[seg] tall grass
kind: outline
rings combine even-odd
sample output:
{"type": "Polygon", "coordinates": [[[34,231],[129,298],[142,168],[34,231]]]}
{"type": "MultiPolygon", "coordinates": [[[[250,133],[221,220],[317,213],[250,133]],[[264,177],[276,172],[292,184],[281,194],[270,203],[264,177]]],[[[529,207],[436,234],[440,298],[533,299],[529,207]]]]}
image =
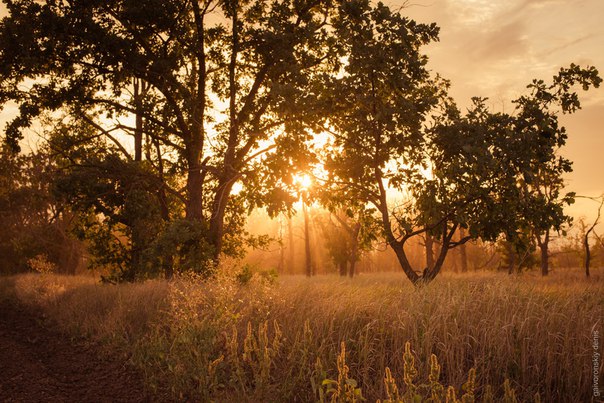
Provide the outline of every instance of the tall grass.
{"type": "Polygon", "coordinates": [[[598,328],[601,335],[604,312],[604,282],[598,277],[588,282],[579,275],[559,273],[548,278],[486,274],[444,276],[421,288],[414,288],[399,274],[360,276],[352,281],[328,276],[309,279],[292,276],[273,280],[256,274],[244,285],[233,275],[224,275],[209,281],[184,277],[169,283],[159,281],[117,286],[98,285],[89,279],[60,277],[51,275],[14,277],[0,281],[0,292],[11,292],[18,298],[39,307],[71,333],[102,338],[131,356],[131,361],[144,372],[150,388],[169,390],[176,399],[232,401],[347,401],[358,399],[393,401],[393,386],[409,400],[410,390],[425,399],[469,395],[466,390],[469,375],[476,374],[472,394],[480,402],[488,398],[531,401],[538,395],[543,402],[583,402],[592,399],[592,333],[598,328]]]}

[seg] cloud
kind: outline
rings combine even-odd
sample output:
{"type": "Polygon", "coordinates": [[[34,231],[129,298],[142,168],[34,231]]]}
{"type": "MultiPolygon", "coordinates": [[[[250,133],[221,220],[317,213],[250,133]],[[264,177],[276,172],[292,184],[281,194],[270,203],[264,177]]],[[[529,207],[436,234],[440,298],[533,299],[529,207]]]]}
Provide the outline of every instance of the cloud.
{"type": "Polygon", "coordinates": [[[558,45],[542,51],[537,54],[538,57],[550,56],[555,53],[561,51],[574,47],[576,45],[595,37],[597,35],[593,33],[589,33],[581,37],[562,43],[558,45]]]}
{"type": "Polygon", "coordinates": [[[509,10],[507,14],[511,16],[517,15],[529,9],[537,9],[550,6],[557,4],[563,3],[563,0],[525,0],[518,2],[509,10]]]}
{"type": "Polygon", "coordinates": [[[474,43],[467,49],[469,53],[473,55],[475,59],[483,59],[484,62],[488,61],[506,59],[521,54],[526,53],[528,49],[527,38],[527,31],[525,22],[521,20],[516,20],[500,26],[492,26],[488,28],[482,33],[477,34],[479,40],[474,43]]]}

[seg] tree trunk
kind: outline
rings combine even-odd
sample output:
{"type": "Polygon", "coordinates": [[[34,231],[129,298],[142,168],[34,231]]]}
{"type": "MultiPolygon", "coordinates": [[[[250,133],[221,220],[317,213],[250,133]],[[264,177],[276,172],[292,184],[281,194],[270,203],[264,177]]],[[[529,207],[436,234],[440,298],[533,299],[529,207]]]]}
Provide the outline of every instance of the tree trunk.
{"type": "Polygon", "coordinates": [[[350,264],[348,274],[351,279],[355,276],[356,263],[358,259],[359,241],[358,237],[361,229],[361,224],[357,222],[351,230],[349,234],[351,239],[351,243],[350,264]]]}
{"type": "Polygon", "coordinates": [[[549,255],[548,251],[549,241],[549,230],[546,230],[544,239],[542,242],[539,236],[537,237],[538,245],[540,249],[541,255],[541,262],[540,260],[541,268],[541,272],[542,276],[547,276],[549,272],[549,255]]]}
{"type": "Polygon", "coordinates": [[[507,246],[506,244],[507,249],[509,262],[508,263],[508,274],[512,275],[516,264],[516,255],[514,246],[512,242],[511,241],[507,241],[507,246]]]}
{"type": "Polygon", "coordinates": [[[421,278],[413,269],[404,251],[404,245],[396,240],[393,244],[391,241],[390,245],[395,253],[395,254],[400,265],[407,277],[413,284],[417,284],[421,278]]]}
{"type": "Polygon", "coordinates": [[[141,247],[144,243],[142,240],[142,235],[140,230],[135,223],[131,229],[132,234],[131,239],[131,249],[130,253],[131,257],[129,266],[123,278],[127,281],[135,281],[137,273],[141,272],[142,258],[142,252],[141,247]]]}
{"type": "MultiPolygon", "coordinates": [[[[170,213],[165,188],[164,167],[161,152],[160,142],[156,139],[153,142],[155,147],[156,155],[158,162],[158,169],[160,178],[162,185],[158,190],[157,195],[159,203],[161,216],[164,223],[170,223],[170,213]]],[[[173,270],[173,255],[171,253],[161,257],[161,266],[164,272],[164,276],[168,280],[172,279],[174,273],[173,270]]],[[[150,161],[150,147],[147,150],[148,155],[147,156],[150,161]]]]}
{"type": "Polygon", "coordinates": [[[585,269],[586,276],[590,278],[590,262],[591,258],[589,242],[589,231],[585,234],[584,239],[585,259],[584,265],[585,269]]]}
{"type": "Polygon", "coordinates": [[[309,224],[309,220],[305,197],[303,197],[302,202],[303,207],[304,223],[304,230],[305,252],[305,272],[307,277],[312,277],[312,270],[311,251],[310,247],[309,224]]]}
{"type": "Polygon", "coordinates": [[[421,277],[413,270],[404,250],[404,244],[396,239],[392,231],[388,213],[381,208],[382,219],[382,223],[386,234],[386,240],[395,253],[395,254],[400,265],[408,279],[414,284],[417,284],[421,277]]]}
{"type": "Polygon", "coordinates": [[[226,180],[223,184],[219,184],[213,204],[212,213],[210,220],[209,233],[209,241],[213,248],[213,259],[216,266],[218,264],[222,250],[224,234],[224,218],[234,180],[226,180]]]}
{"type": "Polygon", "coordinates": [[[295,273],[294,260],[294,244],[293,227],[292,218],[288,216],[288,239],[289,243],[288,260],[288,271],[291,275],[295,273]]]}
{"type": "MultiPolygon", "coordinates": [[[[459,245],[460,251],[460,261],[461,269],[462,273],[466,273],[468,270],[467,252],[466,247],[466,243],[459,245]]],[[[460,240],[464,238],[465,236],[465,229],[460,227],[459,232],[460,240]]]]}
{"type": "Polygon", "coordinates": [[[589,277],[590,275],[590,262],[591,258],[589,242],[589,237],[590,233],[594,230],[598,223],[601,216],[601,210],[604,205],[604,194],[600,198],[600,204],[598,208],[598,212],[595,220],[591,227],[587,230],[584,237],[585,259],[585,268],[586,276],[589,277]]]}
{"type": "Polygon", "coordinates": [[[348,274],[351,279],[356,275],[356,258],[350,262],[350,264],[348,274]]]}
{"type": "Polygon", "coordinates": [[[203,217],[203,201],[202,197],[203,187],[203,176],[201,170],[201,166],[200,159],[201,151],[199,148],[199,144],[195,145],[190,145],[188,148],[188,169],[186,183],[186,196],[185,215],[187,220],[201,222],[203,217]]]}
{"type": "Polygon", "coordinates": [[[426,232],[425,237],[425,242],[426,264],[426,268],[429,270],[433,268],[434,266],[434,241],[432,236],[426,232]]]}
{"type": "Polygon", "coordinates": [[[237,56],[239,51],[238,22],[238,1],[235,0],[228,3],[230,7],[232,27],[231,26],[232,42],[230,61],[228,66],[229,88],[229,133],[227,145],[224,156],[224,166],[219,181],[212,207],[211,216],[209,223],[209,241],[213,248],[213,255],[214,265],[218,265],[222,250],[224,231],[224,218],[233,185],[237,174],[235,153],[238,144],[239,126],[237,115],[237,76],[236,72],[237,56]]]}
{"type": "Polygon", "coordinates": [[[413,270],[404,250],[404,243],[396,239],[392,230],[387,204],[386,192],[382,178],[381,171],[376,166],[374,174],[380,193],[380,200],[376,205],[382,217],[382,225],[385,232],[387,244],[392,248],[396,255],[400,265],[409,280],[415,285],[420,280],[420,276],[413,270]]]}
{"type": "Polygon", "coordinates": [[[281,274],[283,274],[285,270],[285,249],[283,241],[284,241],[283,221],[283,217],[279,216],[278,222],[279,228],[279,260],[277,272],[281,274]]]}
{"type": "MultiPolygon", "coordinates": [[[[123,277],[128,281],[134,281],[138,272],[142,270],[142,251],[141,249],[144,244],[144,234],[139,225],[135,219],[131,226],[131,237],[130,266],[123,277]]],[[[135,106],[134,150],[134,162],[142,162],[143,117],[142,114],[141,93],[142,87],[139,79],[133,78],[133,95],[135,106]]]]}
{"type": "Polygon", "coordinates": [[[174,274],[173,267],[173,257],[174,256],[170,255],[169,256],[165,256],[162,262],[162,266],[164,273],[165,278],[166,280],[170,280],[172,279],[174,274]]]}
{"type": "Polygon", "coordinates": [[[442,229],[442,233],[441,248],[438,257],[435,262],[433,268],[425,270],[425,271],[421,279],[422,282],[426,283],[432,281],[439,273],[444,263],[449,250],[450,250],[450,242],[452,237],[456,230],[458,225],[454,224],[451,230],[449,230],[447,225],[447,221],[444,221],[442,229]]]}
{"type": "Polygon", "coordinates": [[[338,263],[339,268],[339,274],[340,276],[345,277],[347,274],[347,263],[349,263],[345,260],[343,260],[338,263]]]}
{"type": "Polygon", "coordinates": [[[135,119],[134,142],[134,152],[135,150],[134,161],[138,162],[142,160],[142,147],[143,131],[142,100],[142,96],[141,91],[144,89],[139,79],[133,79],[134,90],[134,94],[135,112],[136,110],[135,119]]]}
{"type": "Polygon", "coordinates": [[[358,246],[357,242],[353,243],[353,244],[350,256],[349,267],[348,274],[350,278],[353,278],[355,275],[356,264],[358,257],[357,258],[358,250],[358,246]]]}
{"type": "Polygon", "coordinates": [[[443,242],[439,256],[434,263],[434,266],[430,269],[426,269],[420,279],[422,282],[427,283],[435,279],[441,270],[445,260],[447,254],[449,250],[449,246],[447,242],[443,242]]]}

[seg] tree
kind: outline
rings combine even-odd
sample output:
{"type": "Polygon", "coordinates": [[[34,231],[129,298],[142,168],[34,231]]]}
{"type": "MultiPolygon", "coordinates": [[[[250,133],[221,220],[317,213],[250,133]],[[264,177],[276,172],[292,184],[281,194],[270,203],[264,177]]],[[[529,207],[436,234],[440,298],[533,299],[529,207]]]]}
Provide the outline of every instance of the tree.
{"type": "Polygon", "coordinates": [[[419,53],[419,48],[437,38],[438,28],[434,25],[418,24],[391,10],[382,3],[372,7],[368,1],[358,0],[342,4],[338,17],[333,25],[341,48],[346,60],[339,75],[332,80],[323,93],[325,105],[329,105],[329,116],[324,122],[323,130],[332,134],[332,148],[334,152],[326,158],[325,165],[328,174],[327,183],[342,204],[350,203],[373,204],[381,218],[385,238],[395,251],[407,276],[415,283],[419,277],[411,268],[391,226],[385,181],[402,184],[402,175],[394,172],[405,172],[404,165],[411,166],[418,162],[417,155],[411,151],[422,145],[421,126],[426,114],[437,102],[439,91],[437,83],[431,80],[425,66],[427,58],[419,53]]]}
{"type": "Polygon", "coordinates": [[[584,252],[584,264],[586,276],[589,277],[590,275],[591,253],[589,241],[590,235],[593,231],[597,238],[600,242],[600,246],[602,244],[601,239],[595,233],[594,229],[598,225],[601,215],[602,206],[604,206],[604,194],[598,198],[587,197],[583,197],[594,201],[599,202],[599,205],[596,217],[592,225],[588,228],[586,224],[582,222],[582,241],[584,252]]]}
{"type": "Polygon", "coordinates": [[[61,272],[74,274],[81,263],[83,255],[83,245],[69,237],[70,229],[77,224],[78,218],[70,209],[64,207],[53,194],[50,180],[57,172],[57,165],[44,149],[28,155],[15,155],[4,147],[0,152],[0,225],[3,229],[0,233],[0,267],[2,273],[15,273],[29,270],[31,259],[37,259],[47,262],[58,268],[61,272]]]}
{"type": "Polygon", "coordinates": [[[329,219],[322,223],[322,230],[325,240],[325,244],[329,255],[338,269],[341,276],[348,276],[352,279],[356,273],[356,264],[361,258],[364,253],[370,250],[374,241],[376,241],[376,236],[379,232],[378,224],[375,219],[374,211],[368,209],[354,210],[349,208],[345,210],[335,211],[329,213],[329,219]]]}
{"type": "MultiPolygon", "coordinates": [[[[524,97],[517,101],[519,112],[517,116],[489,112],[483,99],[475,98],[466,114],[462,114],[446,95],[447,83],[431,77],[426,69],[427,58],[418,52],[421,46],[436,38],[437,28],[409,21],[380,4],[375,7],[360,1],[347,4],[335,27],[347,55],[347,62],[328,90],[332,109],[324,128],[332,133],[334,153],[326,160],[330,184],[338,189],[337,197],[373,204],[381,217],[383,234],[408,278],[415,284],[433,280],[440,271],[449,250],[474,238],[493,242],[502,235],[514,245],[530,224],[525,214],[530,211],[543,212],[543,226],[558,228],[558,215],[545,213],[558,209],[557,196],[550,199],[529,197],[526,184],[540,172],[547,172],[551,164],[562,173],[566,167],[565,160],[554,160],[554,148],[563,144],[564,135],[543,141],[534,135],[542,132],[534,129],[536,112],[524,97]],[[434,263],[420,274],[411,265],[404,246],[411,239],[425,234],[441,244],[434,263]],[[454,238],[458,229],[462,229],[463,237],[454,238]],[[399,201],[392,203],[397,194],[399,201]]],[[[598,85],[600,80],[594,68],[583,69],[573,65],[554,78],[557,100],[564,109],[571,110],[578,101],[570,87],[578,82],[586,88],[598,85]]],[[[558,128],[550,120],[548,128],[558,128]]],[[[539,89],[547,88],[538,80],[539,89]]],[[[549,114],[547,108],[541,115],[549,114]]]]}
{"type": "Polygon", "coordinates": [[[326,42],[329,4],[320,0],[298,1],[214,1],[160,0],[60,1],[7,1],[8,16],[0,23],[0,58],[12,61],[0,67],[0,104],[11,100],[19,103],[19,114],[7,127],[6,142],[16,150],[23,130],[47,112],[73,129],[80,141],[97,135],[114,144],[122,160],[138,163],[143,159],[145,149],[157,149],[158,156],[149,166],[160,181],[163,192],[171,194],[181,203],[185,222],[199,239],[189,240],[203,249],[208,245],[214,261],[232,248],[231,241],[238,240],[237,214],[255,206],[270,204],[277,210],[292,200],[287,193],[276,189],[281,177],[268,169],[306,159],[302,140],[309,136],[300,123],[310,76],[326,66],[331,53],[326,42]],[[160,164],[167,161],[185,178],[183,188],[163,180],[160,164]],[[243,198],[232,197],[233,185],[238,181],[244,184],[243,198]],[[134,154],[123,136],[132,136],[134,154]],[[247,207],[236,206],[243,201],[247,207]]]}
{"type": "Polygon", "coordinates": [[[560,232],[565,224],[570,224],[572,218],[564,214],[563,207],[573,203],[574,193],[561,194],[564,187],[563,175],[572,171],[572,162],[558,153],[559,149],[565,145],[568,136],[564,127],[558,125],[558,112],[567,114],[574,113],[581,107],[578,96],[573,88],[579,84],[585,92],[592,86],[597,88],[602,81],[594,67],[583,69],[572,63],[569,68],[562,68],[550,85],[541,80],[534,80],[528,87],[530,93],[515,100],[516,110],[513,123],[516,135],[521,137],[533,148],[532,155],[528,160],[521,179],[522,189],[522,202],[527,227],[532,231],[541,253],[541,271],[544,276],[549,273],[549,244],[552,231],[560,232]]]}
{"type": "Polygon", "coordinates": [[[434,266],[426,271],[420,280],[429,281],[438,275],[449,249],[463,245],[470,240],[480,238],[485,241],[495,241],[503,231],[509,239],[516,239],[517,220],[515,216],[518,193],[516,182],[521,155],[516,154],[517,142],[511,128],[512,117],[504,114],[488,112],[483,99],[474,98],[473,105],[464,116],[452,103],[445,102],[443,113],[434,117],[434,123],[426,132],[423,161],[425,167],[424,174],[420,169],[406,180],[411,196],[405,211],[396,212],[396,223],[403,228],[399,243],[403,243],[413,237],[423,233],[434,236],[439,242],[440,248],[434,266]],[[463,237],[454,238],[458,231],[463,237]]]}
{"type": "Polygon", "coordinates": [[[489,114],[481,100],[476,100],[474,108],[464,118],[446,97],[447,84],[437,78],[432,79],[425,67],[428,59],[419,53],[420,47],[435,39],[438,31],[435,25],[418,24],[401,16],[382,5],[372,7],[366,2],[354,2],[346,6],[336,27],[349,57],[340,78],[335,79],[328,90],[333,108],[325,129],[332,132],[335,152],[325,161],[331,182],[348,203],[352,200],[374,204],[381,218],[383,235],[394,251],[404,272],[413,283],[431,280],[439,273],[449,248],[462,244],[480,233],[492,239],[499,235],[506,216],[498,201],[515,196],[515,177],[501,174],[507,170],[497,168],[510,165],[513,159],[499,160],[506,152],[509,117],[501,114],[489,114]],[[425,233],[439,241],[441,249],[433,266],[420,275],[412,268],[404,248],[407,240],[425,233]],[[444,112],[430,131],[423,130],[428,115],[439,103],[444,103],[444,112]],[[469,235],[462,239],[452,240],[458,226],[469,227],[469,235]],[[401,204],[392,206],[391,193],[410,195],[401,204]],[[470,226],[471,218],[477,225],[470,226]]]}

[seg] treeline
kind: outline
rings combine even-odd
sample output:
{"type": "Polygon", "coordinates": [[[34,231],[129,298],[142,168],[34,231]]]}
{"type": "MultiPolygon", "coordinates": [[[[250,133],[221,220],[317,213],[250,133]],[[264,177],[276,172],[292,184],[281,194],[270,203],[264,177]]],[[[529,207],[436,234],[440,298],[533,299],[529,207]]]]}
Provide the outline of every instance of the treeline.
{"type": "MultiPolygon", "coordinates": [[[[395,254],[382,239],[376,238],[356,248],[356,255],[348,232],[332,217],[332,213],[315,204],[310,213],[310,235],[311,269],[313,274],[338,274],[351,277],[364,273],[401,271],[395,254]],[[355,255],[357,260],[351,265],[355,255]]],[[[265,213],[257,211],[248,220],[248,228],[255,233],[268,235],[272,241],[266,247],[249,249],[241,264],[253,271],[273,271],[279,274],[305,274],[305,250],[304,217],[300,212],[292,217],[281,216],[270,221],[265,213]]],[[[443,269],[444,272],[469,273],[480,271],[498,271],[508,273],[533,272],[538,274],[541,270],[541,254],[536,241],[529,242],[527,247],[510,255],[510,245],[502,238],[494,242],[471,241],[447,254],[443,269]]],[[[566,234],[552,237],[548,256],[549,270],[556,272],[571,271],[584,267],[585,261],[584,239],[590,224],[583,217],[573,221],[566,234]]],[[[426,242],[426,237],[419,237],[406,246],[410,262],[414,267],[425,268],[440,248],[438,241],[426,242]]],[[[589,237],[590,242],[591,266],[596,268],[604,266],[604,245],[599,233],[589,237]]]]}
{"type": "MultiPolygon", "coordinates": [[[[399,265],[413,284],[437,277],[450,250],[474,240],[505,240],[513,257],[535,242],[546,257],[552,234],[562,232],[569,221],[562,208],[573,201],[574,194],[562,194],[562,175],[571,171],[571,162],[558,154],[568,135],[558,123],[558,113],[572,113],[581,107],[576,89],[597,88],[602,81],[594,67],[571,66],[560,70],[551,81],[533,80],[511,114],[491,112],[479,98],[463,113],[448,95],[449,82],[430,71],[422,47],[438,39],[437,24],[420,24],[383,5],[363,0],[187,1],[129,0],[53,2],[27,0],[7,3],[8,15],[0,22],[0,58],[6,62],[0,66],[0,104],[17,103],[19,113],[5,127],[3,153],[7,184],[3,187],[2,216],[7,226],[4,244],[15,271],[43,250],[52,264],[76,268],[85,249],[89,265],[109,269],[108,281],[128,281],[187,270],[211,274],[224,256],[242,257],[248,247],[267,245],[267,237],[250,235],[245,229],[246,218],[253,209],[263,208],[272,216],[291,213],[295,201],[318,202],[338,216],[351,244],[334,246],[332,254],[355,251],[346,257],[349,271],[372,240],[382,240],[394,253],[399,265]],[[439,245],[425,267],[412,264],[409,245],[420,238],[439,245]],[[34,126],[45,140],[33,154],[19,154],[24,131],[34,126]],[[302,186],[296,179],[303,175],[313,176],[313,186],[302,186]]],[[[543,260],[542,271],[548,273],[547,259],[543,260]]]]}

